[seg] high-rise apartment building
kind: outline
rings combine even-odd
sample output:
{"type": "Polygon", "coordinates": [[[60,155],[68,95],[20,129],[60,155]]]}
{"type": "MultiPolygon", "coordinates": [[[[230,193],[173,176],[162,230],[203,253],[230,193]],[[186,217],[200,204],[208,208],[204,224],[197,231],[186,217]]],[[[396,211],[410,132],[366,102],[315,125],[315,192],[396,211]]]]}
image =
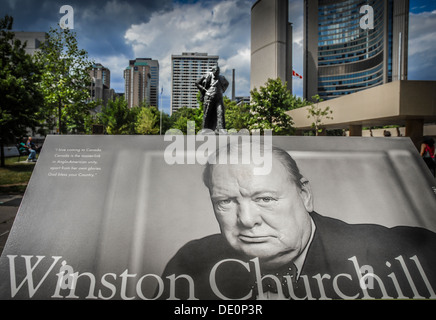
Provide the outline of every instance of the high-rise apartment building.
{"type": "Polygon", "coordinates": [[[90,74],[92,78],[101,80],[103,85],[104,85],[109,88],[110,88],[110,70],[99,63],[95,63],[97,64],[94,64],[92,69],[90,72],[90,74]]]}
{"type": "Polygon", "coordinates": [[[325,100],[352,93],[392,81],[407,79],[408,33],[409,0],[304,0],[304,79],[303,92],[304,98],[308,99],[317,94],[325,100]]]}
{"type": "MultiPolygon", "coordinates": [[[[103,106],[107,105],[108,100],[113,100],[115,96],[114,90],[110,88],[110,70],[99,63],[95,63],[89,73],[91,80],[91,99],[95,101],[101,100],[103,106]]],[[[101,111],[101,105],[99,105],[95,111],[101,111]]]]}
{"type": "Polygon", "coordinates": [[[150,84],[150,105],[155,106],[159,109],[159,64],[158,60],[154,60],[150,59],[148,61],[150,68],[151,81],[150,84]]]}
{"type": "Polygon", "coordinates": [[[153,60],[150,58],[137,58],[137,59],[129,61],[129,66],[124,70],[125,88],[125,98],[130,108],[137,106],[144,102],[152,106],[158,107],[159,81],[159,64],[157,60],[153,60]]]}
{"type": "Polygon", "coordinates": [[[185,52],[180,55],[172,55],[172,77],[171,82],[172,86],[171,93],[171,114],[182,107],[188,107],[193,108],[198,107],[197,97],[198,89],[194,83],[213,68],[212,67],[218,64],[219,56],[213,55],[209,55],[206,53],[193,53],[185,52]]]}

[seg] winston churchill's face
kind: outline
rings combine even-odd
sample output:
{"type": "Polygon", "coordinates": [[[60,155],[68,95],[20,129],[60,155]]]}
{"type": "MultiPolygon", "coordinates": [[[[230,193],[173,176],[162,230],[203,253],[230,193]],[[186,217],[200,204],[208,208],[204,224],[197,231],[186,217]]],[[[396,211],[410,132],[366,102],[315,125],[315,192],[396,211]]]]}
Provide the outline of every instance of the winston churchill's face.
{"type": "Polygon", "coordinates": [[[301,188],[290,178],[289,174],[279,160],[274,158],[271,172],[267,175],[256,175],[253,171],[256,165],[214,165],[211,175],[210,194],[215,214],[222,233],[233,248],[251,258],[258,257],[263,265],[273,267],[286,263],[295,258],[302,251],[309,240],[311,232],[311,221],[308,212],[312,212],[312,195],[306,180],[301,188]]]}
{"type": "Polygon", "coordinates": [[[220,71],[221,70],[217,67],[215,67],[211,70],[215,77],[219,75],[220,71]]]}

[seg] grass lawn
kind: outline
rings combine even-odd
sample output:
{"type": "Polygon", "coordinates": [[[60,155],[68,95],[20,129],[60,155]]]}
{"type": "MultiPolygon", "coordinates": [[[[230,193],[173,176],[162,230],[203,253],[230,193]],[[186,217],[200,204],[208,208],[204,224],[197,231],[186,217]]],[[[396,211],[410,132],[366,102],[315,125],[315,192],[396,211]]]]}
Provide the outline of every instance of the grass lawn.
{"type": "Polygon", "coordinates": [[[14,157],[6,158],[5,162],[6,166],[5,168],[0,167],[0,194],[13,193],[24,193],[33,170],[36,163],[30,162],[25,162],[26,158],[22,156],[19,163],[18,161],[18,157],[14,157]]]}

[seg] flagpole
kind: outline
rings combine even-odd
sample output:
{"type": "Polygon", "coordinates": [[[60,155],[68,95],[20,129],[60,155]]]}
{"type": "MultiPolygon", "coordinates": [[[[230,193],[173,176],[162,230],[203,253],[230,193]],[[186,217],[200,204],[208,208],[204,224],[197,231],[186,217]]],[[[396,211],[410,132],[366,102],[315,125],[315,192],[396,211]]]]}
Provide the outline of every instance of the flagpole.
{"type": "Polygon", "coordinates": [[[160,99],[160,110],[161,108],[160,113],[160,135],[162,135],[162,112],[163,108],[162,101],[163,87],[161,88],[160,99]]]}

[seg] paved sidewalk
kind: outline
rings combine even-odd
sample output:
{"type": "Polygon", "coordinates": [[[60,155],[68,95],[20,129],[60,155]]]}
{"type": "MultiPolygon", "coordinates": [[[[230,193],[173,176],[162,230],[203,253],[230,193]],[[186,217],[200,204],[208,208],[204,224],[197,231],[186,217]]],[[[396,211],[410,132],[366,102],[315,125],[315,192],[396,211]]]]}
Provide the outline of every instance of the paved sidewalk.
{"type": "Polygon", "coordinates": [[[0,255],[4,248],[15,218],[23,196],[21,195],[0,195],[0,255]]]}

